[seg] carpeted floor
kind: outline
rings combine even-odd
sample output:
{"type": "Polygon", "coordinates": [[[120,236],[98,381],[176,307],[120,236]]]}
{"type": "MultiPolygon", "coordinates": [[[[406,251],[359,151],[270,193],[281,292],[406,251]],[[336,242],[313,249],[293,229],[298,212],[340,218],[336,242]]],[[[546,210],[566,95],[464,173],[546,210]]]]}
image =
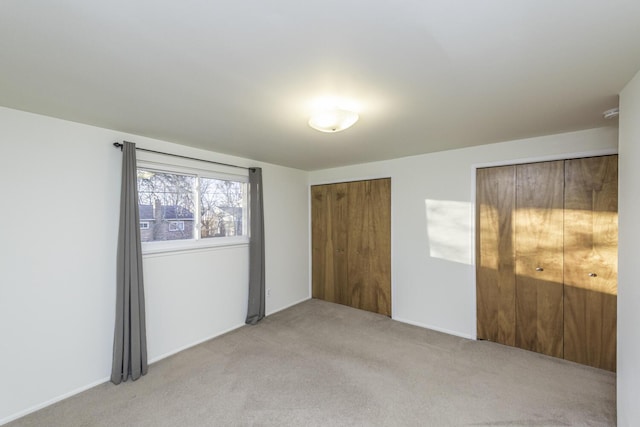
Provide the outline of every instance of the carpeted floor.
{"type": "Polygon", "coordinates": [[[106,383],[8,424],[14,426],[405,426],[598,426],[616,425],[615,374],[493,343],[471,341],[400,323],[383,316],[317,300],[310,300],[268,317],[255,327],[246,326],[151,365],[147,377],[117,386],[106,383]]]}

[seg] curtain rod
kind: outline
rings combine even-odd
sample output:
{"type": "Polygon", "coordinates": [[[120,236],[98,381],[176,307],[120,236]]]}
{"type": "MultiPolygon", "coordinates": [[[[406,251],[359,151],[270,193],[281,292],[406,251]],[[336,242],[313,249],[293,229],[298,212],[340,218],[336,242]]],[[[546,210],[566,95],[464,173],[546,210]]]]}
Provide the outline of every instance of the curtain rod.
{"type": "MultiPolygon", "coordinates": [[[[252,167],[246,167],[230,164],[208,160],[191,157],[169,153],[163,152],[142,148],[136,147],[136,150],[142,151],[164,155],[186,159],[214,164],[224,166],[242,169],[248,170],[253,172],[256,169],[252,167]]],[[[123,147],[123,143],[116,142],[112,145],[122,151],[123,147]]]]}

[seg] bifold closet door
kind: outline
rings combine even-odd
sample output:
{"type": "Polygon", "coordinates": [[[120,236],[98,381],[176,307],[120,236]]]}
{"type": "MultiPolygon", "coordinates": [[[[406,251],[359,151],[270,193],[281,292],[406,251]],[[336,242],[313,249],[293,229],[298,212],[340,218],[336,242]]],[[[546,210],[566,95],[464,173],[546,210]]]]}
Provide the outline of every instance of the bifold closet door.
{"type": "Polygon", "coordinates": [[[477,261],[477,337],[514,346],[604,369],[616,371],[617,237],[617,156],[597,157],[477,169],[476,208],[477,261]]]}
{"type": "Polygon", "coordinates": [[[391,316],[391,276],[390,243],[391,212],[390,197],[390,179],[372,180],[313,186],[311,190],[312,206],[312,297],[386,315],[391,316]]]}
{"type": "Polygon", "coordinates": [[[580,363],[612,371],[616,370],[617,276],[617,208],[618,204],[617,191],[618,183],[617,156],[598,157],[566,161],[565,173],[564,278],[564,354],[566,359],[580,363]]]}
{"type": "Polygon", "coordinates": [[[499,343],[514,346],[516,334],[515,305],[515,261],[513,223],[515,207],[516,166],[505,166],[489,168],[478,169],[476,179],[476,204],[477,208],[476,223],[477,236],[476,249],[477,305],[477,333],[478,339],[488,340],[499,343]]]}
{"type": "Polygon", "coordinates": [[[312,297],[343,304],[348,300],[347,289],[345,285],[347,282],[347,238],[348,212],[347,183],[342,183],[331,185],[321,185],[311,187],[312,251],[312,297]]]}
{"type": "Polygon", "coordinates": [[[349,213],[347,238],[348,242],[348,282],[347,286],[349,297],[348,305],[356,308],[391,316],[390,259],[390,179],[373,180],[349,182],[349,213]]]}
{"type": "Polygon", "coordinates": [[[515,255],[516,293],[516,346],[525,349],[557,357],[563,357],[563,283],[564,161],[556,161],[520,165],[516,165],[515,255]]]}
{"type": "Polygon", "coordinates": [[[562,357],[563,309],[562,261],[563,205],[563,161],[478,169],[476,178],[477,238],[476,274],[477,280],[477,334],[479,338],[555,356],[562,357]]]}

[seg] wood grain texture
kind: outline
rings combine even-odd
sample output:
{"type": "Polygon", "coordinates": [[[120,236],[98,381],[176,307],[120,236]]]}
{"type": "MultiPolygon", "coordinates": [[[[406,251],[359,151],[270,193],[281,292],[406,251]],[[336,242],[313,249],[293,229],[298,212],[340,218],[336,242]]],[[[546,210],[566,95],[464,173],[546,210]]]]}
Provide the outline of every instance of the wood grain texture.
{"type": "Polygon", "coordinates": [[[564,267],[565,297],[564,348],[565,358],[576,362],[612,371],[616,370],[617,279],[617,207],[618,203],[617,190],[618,184],[617,155],[591,158],[568,160],[565,166],[565,238],[564,267]]]}
{"type": "Polygon", "coordinates": [[[343,304],[348,301],[347,282],[347,258],[346,249],[347,245],[348,213],[348,205],[346,184],[312,186],[311,188],[312,208],[312,297],[343,304]]]}
{"type": "Polygon", "coordinates": [[[370,294],[373,296],[371,310],[384,315],[391,316],[391,179],[377,179],[369,182],[369,203],[371,207],[369,236],[370,258],[369,282],[370,294]]]}
{"type": "Polygon", "coordinates": [[[375,180],[313,186],[311,191],[312,203],[312,293],[313,297],[391,316],[390,207],[390,179],[375,180]]]}
{"type": "Polygon", "coordinates": [[[333,296],[327,295],[326,288],[333,288],[333,247],[329,237],[331,233],[332,226],[330,216],[330,203],[328,199],[328,186],[321,185],[311,187],[311,210],[312,232],[312,297],[333,302],[333,296]]]}
{"type": "Polygon", "coordinates": [[[515,166],[498,167],[478,169],[476,177],[476,231],[477,325],[477,338],[514,346],[516,326],[515,311],[515,257],[513,241],[514,233],[512,220],[515,208],[515,166]]]}
{"type": "Polygon", "coordinates": [[[348,213],[349,233],[347,253],[348,263],[348,285],[347,289],[348,297],[347,305],[357,308],[365,309],[371,305],[369,301],[374,298],[366,290],[371,262],[369,251],[369,224],[371,207],[367,201],[366,188],[366,182],[360,181],[349,183],[349,206],[348,213]]]}
{"type": "Polygon", "coordinates": [[[335,301],[345,305],[348,301],[348,263],[347,252],[348,242],[348,211],[349,207],[348,196],[348,185],[345,183],[339,183],[331,186],[332,200],[331,212],[332,220],[332,230],[331,237],[334,249],[333,253],[334,261],[334,289],[335,301]]]}
{"type": "Polygon", "coordinates": [[[380,180],[361,181],[349,183],[349,228],[348,249],[349,305],[357,308],[391,316],[390,263],[390,180],[385,178],[380,180]]]}
{"type": "Polygon", "coordinates": [[[515,215],[516,289],[516,346],[556,357],[563,357],[563,216],[564,161],[555,161],[520,165],[516,165],[516,211],[515,215]]]}

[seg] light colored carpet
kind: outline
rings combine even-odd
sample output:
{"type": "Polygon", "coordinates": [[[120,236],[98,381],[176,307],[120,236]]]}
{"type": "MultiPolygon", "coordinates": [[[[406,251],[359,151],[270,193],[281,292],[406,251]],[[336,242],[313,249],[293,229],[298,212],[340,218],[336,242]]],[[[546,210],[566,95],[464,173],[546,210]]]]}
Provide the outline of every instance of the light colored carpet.
{"type": "Polygon", "coordinates": [[[246,326],[151,365],[147,377],[117,386],[106,383],[8,424],[12,426],[414,426],[595,426],[615,425],[615,374],[493,343],[471,341],[400,323],[383,316],[317,300],[310,300],[268,317],[256,326],[246,326]]]}

